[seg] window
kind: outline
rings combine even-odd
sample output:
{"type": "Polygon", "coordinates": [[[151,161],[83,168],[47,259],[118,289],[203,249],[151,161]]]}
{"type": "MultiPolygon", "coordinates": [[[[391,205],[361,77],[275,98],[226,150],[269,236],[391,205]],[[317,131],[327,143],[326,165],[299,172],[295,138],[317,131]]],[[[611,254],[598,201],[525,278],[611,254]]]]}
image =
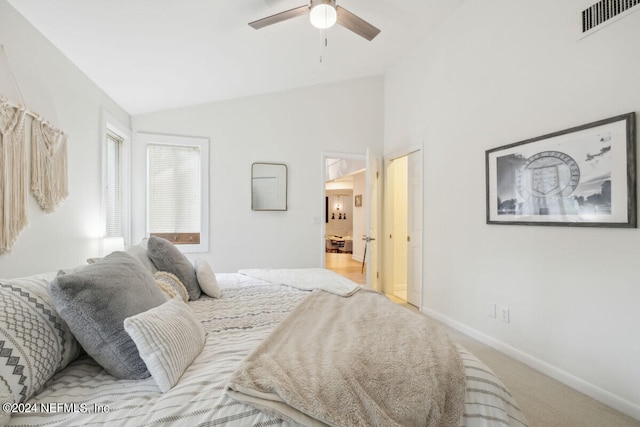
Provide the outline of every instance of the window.
{"type": "Polygon", "coordinates": [[[208,165],[208,139],[198,138],[155,135],[140,135],[146,144],[147,164],[147,235],[162,237],[178,245],[183,252],[203,252],[208,250],[208,165]]]}
{"type": "Polygon", "coordinates": [[[102,228],[102,252],[104,256],[113,250],[121,250],[129,242],[130,226],[129,180],[130,132],[126,127],[108,113],[103,110],[103,192],[102,196],[103,204],[102,213],[103,217],[102,228]]]}
{"type": "Polygon", "coordinates": [[[122,179],[122,167],[123,145],[124,140],[119,135],[107,130],[106,141],[106,153],[105,157],[106,169],[105,187],[106,209],[106,229],[105,238],[124,237],[123,226],[122,179]]]}

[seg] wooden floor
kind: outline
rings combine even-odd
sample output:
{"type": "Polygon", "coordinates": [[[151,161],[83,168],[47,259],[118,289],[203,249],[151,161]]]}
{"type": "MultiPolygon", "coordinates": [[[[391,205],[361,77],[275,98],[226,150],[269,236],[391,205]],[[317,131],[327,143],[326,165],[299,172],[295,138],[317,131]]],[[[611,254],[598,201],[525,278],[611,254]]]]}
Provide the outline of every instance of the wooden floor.
{"type": "Polygon", "coordinates": [[[327,269],[329,269],[347,278],[360,285],[366,285],[366,268],[362,270],[362,263],[352,258],[352,254],[342,253],[326,253],[325,265],[327,269]]]}
{"type": "MultiPolygon", "coordinates": [[[[352,254],[334,253],[326,253],[325,265],[327,269],[329,269],[347,278],[360,285],[366,285],[366,268],[362,270],[362,263],[352,258],[352,254]]],[[[402,298],[400,298],[392,294],[386,294],[388,298],[394,302],[412,310],[418,311],[418,308],[408,303],[402,298]]]]}

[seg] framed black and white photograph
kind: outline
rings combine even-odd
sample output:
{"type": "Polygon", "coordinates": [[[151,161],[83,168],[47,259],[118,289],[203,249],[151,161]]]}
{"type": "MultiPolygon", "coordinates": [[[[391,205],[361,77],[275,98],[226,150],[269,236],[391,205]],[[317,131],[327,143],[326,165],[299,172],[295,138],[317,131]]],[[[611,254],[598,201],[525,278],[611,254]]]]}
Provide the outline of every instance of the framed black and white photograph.
{"type": "Polygon", "coordinates": [[[549,225],[570,226],[615,227],[636,228],[635,116],[634,112],[622,115],[507,145],[487,150],[485,154],[486,166],[486,220],[488,224],[549,225]]]}
{"type": "Polygon", "coordinates": [[[355,208],[356,207],[361,207],[362,205],[362,195],[356,195],[354,199],[355,208]]]}

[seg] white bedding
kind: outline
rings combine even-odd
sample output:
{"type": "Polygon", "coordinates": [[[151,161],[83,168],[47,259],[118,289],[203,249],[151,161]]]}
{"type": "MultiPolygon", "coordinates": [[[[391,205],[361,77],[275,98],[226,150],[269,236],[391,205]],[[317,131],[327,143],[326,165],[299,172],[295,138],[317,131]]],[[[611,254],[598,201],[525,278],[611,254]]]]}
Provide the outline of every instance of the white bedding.
{"type": "Polygon", "coordinates": [[[345,278],[329,270],[322,268],[307,268],[305,269],[244,269],[239,271],[239,274],[266,281],[277,284],[282,284],[300,289],[309,291],[317,289],[321,290],[341,296],[349,296],[358,291],[361,287],[352,281],[345,278]]]}
{"type": "MultiPolygon", "coordinates": [[[[162,394],[152,378],[141,380],[119,380],[109,375],[96,363],[85,355],[54,376],[34,398],[30,399],[22,409],[39,410],[37,412],[13,414],[8,425],[37,426],[158,426],[162,425],[217,426],[288,426],[292,425],[234,400],[225,393],[225,386],[230,376],[252,349],[256,347],[308,292],[287,286],[272,284],[240,274],[216,274],[222,293],[220,300],[205,297],[189,304],[202,322],[208,335],[204,349],[187,370],[174,388],[162,394]]],[[[488,368],[465,350],[460,348],[467,381],[465,413],[460,426],[522,426],[527,424],[510,394],[488,368]]]]}

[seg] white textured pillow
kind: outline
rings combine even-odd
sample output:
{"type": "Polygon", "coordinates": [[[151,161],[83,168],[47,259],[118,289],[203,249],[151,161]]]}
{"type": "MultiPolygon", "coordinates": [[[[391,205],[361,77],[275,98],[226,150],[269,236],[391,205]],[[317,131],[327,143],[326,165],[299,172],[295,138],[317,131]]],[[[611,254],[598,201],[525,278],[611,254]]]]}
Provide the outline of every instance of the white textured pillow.
{"type": "Polygon", "coordinates": [[[158,307],[128,318],[124,322],[124,328],[137,346],[140,356],[163,393],[171,389],[178,381],[184,372],[202,350],[205,342],[205,329],[195,316],[190,307],[181,300],[180,295],[176,297],[158,307]]]}
{"type": "Polygon", "coordinates": [[[204,293],[211,297],[216,298],[220,298],[221,294],[220,288],[219,288],[216,277],[211,267],[207,261],[202,258],[198,258],[195,262],[195,268],[198,282],[200,287],[204,293]]]}

